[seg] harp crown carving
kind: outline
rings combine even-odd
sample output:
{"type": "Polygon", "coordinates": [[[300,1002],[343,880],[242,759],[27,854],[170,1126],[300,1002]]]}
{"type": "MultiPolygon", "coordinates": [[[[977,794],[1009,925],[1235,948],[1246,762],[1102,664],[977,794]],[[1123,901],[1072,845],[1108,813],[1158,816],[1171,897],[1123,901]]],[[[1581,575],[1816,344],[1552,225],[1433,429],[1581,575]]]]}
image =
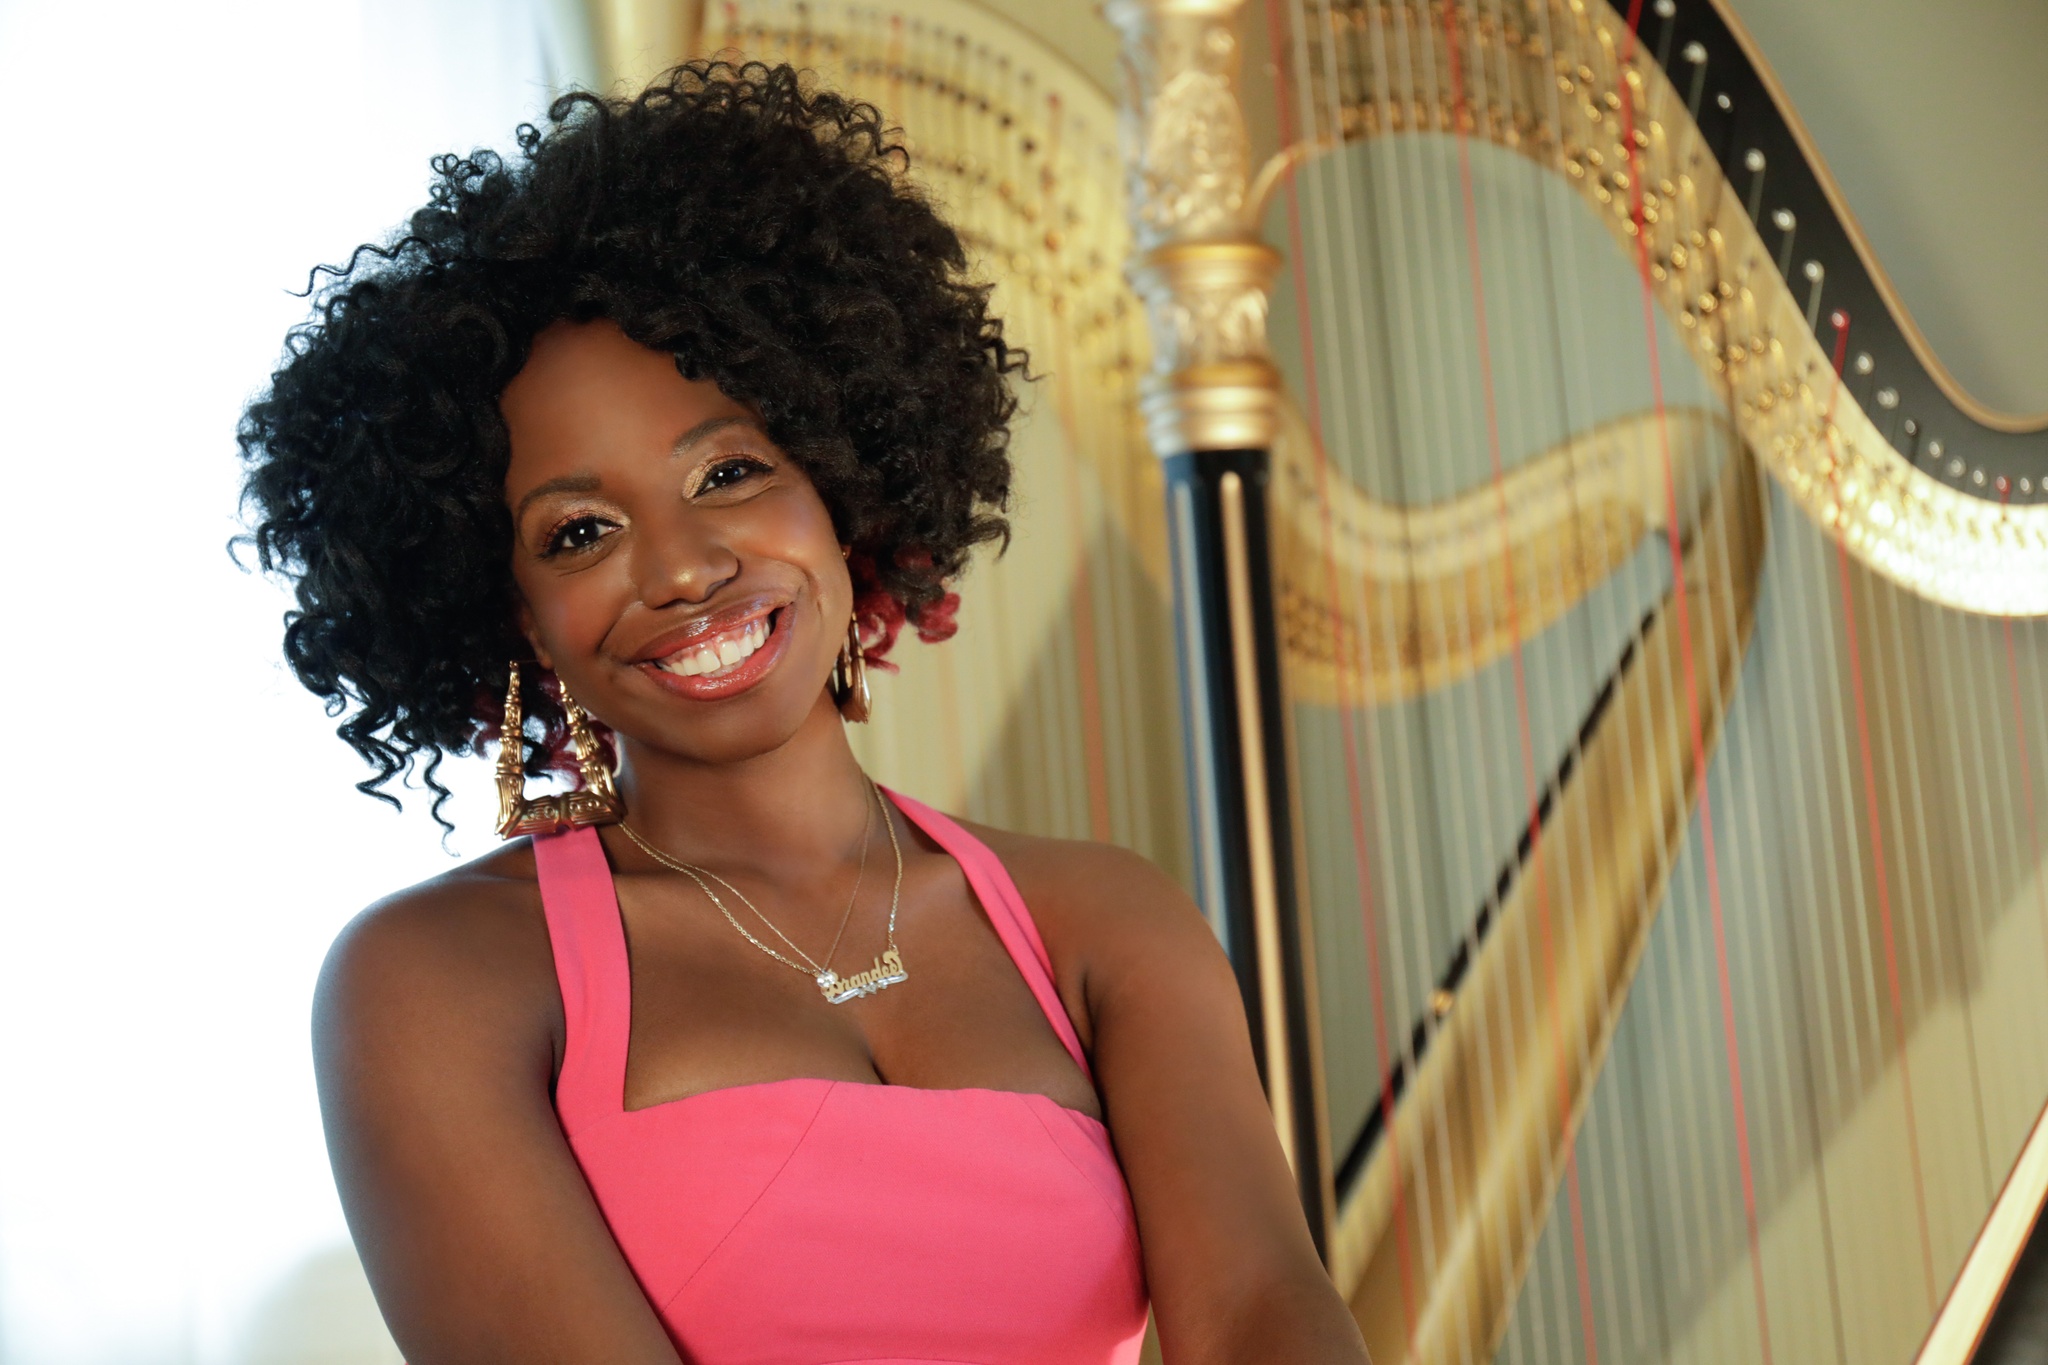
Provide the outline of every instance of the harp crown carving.
{"type": "Polygon", "coordinates": [[[1238,94],[1241,50],[1234,28],[1241,0],[1112,0],[1103,12],[1124,37],[1121,125],[1136,251],[1128,273],[1145,309],[1154,344],[1153,364],[1143,386],[1142,404],[1152,445],[1161,457],[1186,451],[1266,448],[1277,429],[1279,380],[1265,336],[1268,292],[1279,263],[1278,254],[1258,240],[1250,209],[1253,202],[1250,142],[1238,94]]]}

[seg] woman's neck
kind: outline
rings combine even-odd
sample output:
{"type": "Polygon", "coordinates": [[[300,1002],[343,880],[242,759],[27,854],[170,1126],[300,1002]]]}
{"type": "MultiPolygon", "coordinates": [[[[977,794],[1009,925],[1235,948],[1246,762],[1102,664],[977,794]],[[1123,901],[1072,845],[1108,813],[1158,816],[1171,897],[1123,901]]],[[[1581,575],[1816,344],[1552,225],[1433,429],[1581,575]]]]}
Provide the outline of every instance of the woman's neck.
{"type": "Polygon", "coordinates": [[[733,763],[705,763],[628,740],[622,742],[619,784],[633,832],[672,857],[711,868],[723,875],[780,883],[809,880],[858,853],[863,830],[868,824],[869,783],[847,740],[843,723],[828,701],[813,710],[791,738],[776,749],[733,763]]]}

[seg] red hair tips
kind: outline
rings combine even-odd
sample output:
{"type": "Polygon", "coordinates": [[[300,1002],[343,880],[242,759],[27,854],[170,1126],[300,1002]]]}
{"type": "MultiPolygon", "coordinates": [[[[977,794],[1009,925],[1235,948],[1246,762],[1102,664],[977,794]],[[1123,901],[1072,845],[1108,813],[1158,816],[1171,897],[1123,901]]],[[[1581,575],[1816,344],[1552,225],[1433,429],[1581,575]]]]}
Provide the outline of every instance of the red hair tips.
{"type": "MultiPolygon", "coordinates": [[[[912,626],[924,643],[937,643],[953,637],[957,630],[956,614],[961,600],[956,592],[947,591],[937,600],[911,613],[901,600],[881,584],[879,571],[871,555],[858,551],[847,560],[854,588],[854,616],[864,658],[870,665],[894,672],[898,668],[886,659],[906,624],[912,626]]],[[[927,567],[931,563],[928,551],[906,550],[898,553],[897,562],[901,567],[927,567]]]]}

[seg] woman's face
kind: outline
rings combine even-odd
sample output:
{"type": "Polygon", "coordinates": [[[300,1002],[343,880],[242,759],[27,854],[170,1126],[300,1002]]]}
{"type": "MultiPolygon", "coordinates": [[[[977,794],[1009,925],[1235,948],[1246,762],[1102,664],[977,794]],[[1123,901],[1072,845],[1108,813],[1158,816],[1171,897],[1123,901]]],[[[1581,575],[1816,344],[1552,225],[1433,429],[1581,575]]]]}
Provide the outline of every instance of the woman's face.
{"type": "Polygon", "coordinates": [[[816,709],[830,706],[823,690],[851,614],[851,583],[828,510],[805,473],[770,441],[751,412],[708,381],[683,379],[669,354],[638,345],[608,321],[556,324],[543,331],[499,402],[511,441],[505,495],[514,518],[513,573],[521,598],[521,621],[541,663],[559,676],[580,704],[623,736],[697,761],[732,762],[771,750],[788,740],[816,709]]]}

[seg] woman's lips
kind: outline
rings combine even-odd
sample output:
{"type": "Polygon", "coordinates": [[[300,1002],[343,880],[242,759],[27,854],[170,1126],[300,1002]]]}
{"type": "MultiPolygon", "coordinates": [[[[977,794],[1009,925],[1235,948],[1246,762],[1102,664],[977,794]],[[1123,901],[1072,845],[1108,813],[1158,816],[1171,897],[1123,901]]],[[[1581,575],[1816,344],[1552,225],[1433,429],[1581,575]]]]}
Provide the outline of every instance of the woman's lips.
{"type": "Polygon", "coordinates": [[[697,636],[660,659],[644,660],[637,665],[658,685],[678,695],[695,700],[727,699],[751,688],[770,672],[786,651],[790,635],[790,613],[783,607],[715,632],[697,636]]]}

